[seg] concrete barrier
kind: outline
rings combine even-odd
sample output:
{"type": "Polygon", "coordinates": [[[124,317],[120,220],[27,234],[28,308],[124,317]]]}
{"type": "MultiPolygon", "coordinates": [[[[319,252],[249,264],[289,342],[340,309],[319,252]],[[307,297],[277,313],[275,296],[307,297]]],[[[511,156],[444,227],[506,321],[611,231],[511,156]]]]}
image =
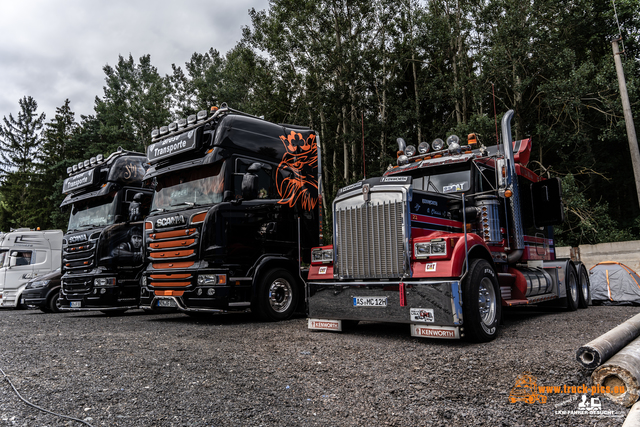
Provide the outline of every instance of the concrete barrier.
{"type": "Polygon", "coordinates": [[[581,245],[577,247],[560,247],[556,248],[556,256],[559,258],[570,258],[584,263],[588,270],[599,262],[606,261],[614,261],[622,263],[638,273],[640,273],[640,240],[633,241],[604,243],[593,245],[581,245]]]}

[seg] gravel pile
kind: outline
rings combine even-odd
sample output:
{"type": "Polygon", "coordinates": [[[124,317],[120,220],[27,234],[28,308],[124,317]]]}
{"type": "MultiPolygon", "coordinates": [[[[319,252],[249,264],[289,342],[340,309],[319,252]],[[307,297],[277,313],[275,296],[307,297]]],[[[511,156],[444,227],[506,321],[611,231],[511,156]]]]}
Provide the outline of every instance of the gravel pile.
{"type": "MultiPolygon", "coordinates": [[[[509,395],[519,376],[528,371],[537,379],[537,386],[569,386],[590,385],[590,372],[575,362],[576,349],[640,312],[640,307],[592,307],[574,312],[522,310],[506,312],[502,333],[495,341],[483,344],[411,338],[408,326],[366,322],[345,333],[309,332],[303,317],[280,323],[257,323],[247,313],[194,318],[181,314],[150,315],[136,309],[116,318],[92,312],[45,314],[38,311],[0,311],[0,366],[24,398],[48,410],[85,420],[93,426],[337,426],[345,425],[416,426],[422,425],[495,426],[620,425],[629,411],[601,397],[602,413],[577,413],[582,394],[548,393],[546,403],[509,402],[509,395]]],[[[80,426],[80,423],[41,412],[22,403],[0,373],[0,426],[80,426]]]]}

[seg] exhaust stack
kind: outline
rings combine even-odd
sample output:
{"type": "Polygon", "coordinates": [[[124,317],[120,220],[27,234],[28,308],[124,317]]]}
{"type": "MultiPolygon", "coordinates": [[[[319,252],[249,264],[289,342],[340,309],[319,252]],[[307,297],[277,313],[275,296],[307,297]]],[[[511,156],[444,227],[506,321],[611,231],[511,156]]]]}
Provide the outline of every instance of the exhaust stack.
{"type": "Polygon", "coordinates": [[[511,251],[507,257],[508,263],[514,263],[521,258],[524,248],[524,234],[521,219],[521,207],[519,190],[513,151],[511,129],[510,123],[514,114],[514,110],[509,110],[504,116],[501,122],[503,145],[506,161],[506,180],[507,188],[511,189],[512,194],[509,200],[509,205],[511,213],[513,231],[511,241],[511,251]]]}

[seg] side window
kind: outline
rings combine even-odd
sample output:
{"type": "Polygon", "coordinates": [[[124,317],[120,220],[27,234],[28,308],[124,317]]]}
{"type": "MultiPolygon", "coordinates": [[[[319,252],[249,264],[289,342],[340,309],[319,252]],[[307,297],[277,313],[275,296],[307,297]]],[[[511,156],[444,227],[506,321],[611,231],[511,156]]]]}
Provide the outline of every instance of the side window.
{"type": "Polygon", "coordinates": [[[478,167],[479,172],[478,176],[479,190],[480,192],[484,192],[498,189],[497,188],[496,183],[495,169],[482,166],[478,167]]]}
{"type": "MultiPolygon", "coordinates": [[[[261,161],[260,163],[266,164],[267,168],[262,168],[257,172],[258,178],[258,193],[257,198],[262,199],[271,199],[275,198],[276,191],[272,176],[272,172],[275,168],[271,165],[261,161]]],[[[242,183],[243,175],[253,163],[260,162],[256,160],[242,159],[238,158],[236,161],[234,179],[234,195],[235,199],[240,199],[242,196],[242,183]]]]}
{"type": "Polygon", "coordinates": [[[32,251],[11,251],[11,257],[15,259],[11,261],[11,265],[20,266],[29,265],[35,263],[35,257],[32,251]]]}

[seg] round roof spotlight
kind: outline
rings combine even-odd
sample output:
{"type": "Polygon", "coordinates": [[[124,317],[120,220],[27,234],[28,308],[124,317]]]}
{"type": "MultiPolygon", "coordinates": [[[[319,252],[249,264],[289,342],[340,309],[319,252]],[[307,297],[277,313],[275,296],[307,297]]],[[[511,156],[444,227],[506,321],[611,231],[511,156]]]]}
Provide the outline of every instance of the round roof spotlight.
{"type": "Polygon", "coordinates": [[[452,135],[447,138],[447,145],[451,154],[460,154],[461,152],[461,147],[460,145],[458,136],[454,135],[452,135]]]}
{"type": "Polygon", "coordinates": [[[405,155],[401,155],[397,158],[397,162],[398,166],[403,166],[407,164],[408,164],[409,161],[407,156],[405,155]]]}
{"type": "Polygon", "coordinates": [[[432,143],[431,145],[434,150],[437,151],[442,150],[442,149],[444,146],[444,142],[442,139],[438,138],[436,138],[432,143]]]}
{"type": "Polygon", "coordinates": [[[424,154],[428,153],[430,147],[428,143],[426,142],[421,142],[418,146],[418,151],[420,154],[424,154]]]}
{"type": "Polygon", "coordinates": [[[458,144],[459,146],[459,137],[456,135],[450,135],[447,139],[446,144],[447,142],[447,147],[451,147],[452,144],[458,144]]]}
{"type": "Polygon", "coordinates": [[[406,156],[411,157],[415,155],[416,154],[416,150],[415,146],[411,145],[408,145],[405,150],[405,152],[406,156]]]}

